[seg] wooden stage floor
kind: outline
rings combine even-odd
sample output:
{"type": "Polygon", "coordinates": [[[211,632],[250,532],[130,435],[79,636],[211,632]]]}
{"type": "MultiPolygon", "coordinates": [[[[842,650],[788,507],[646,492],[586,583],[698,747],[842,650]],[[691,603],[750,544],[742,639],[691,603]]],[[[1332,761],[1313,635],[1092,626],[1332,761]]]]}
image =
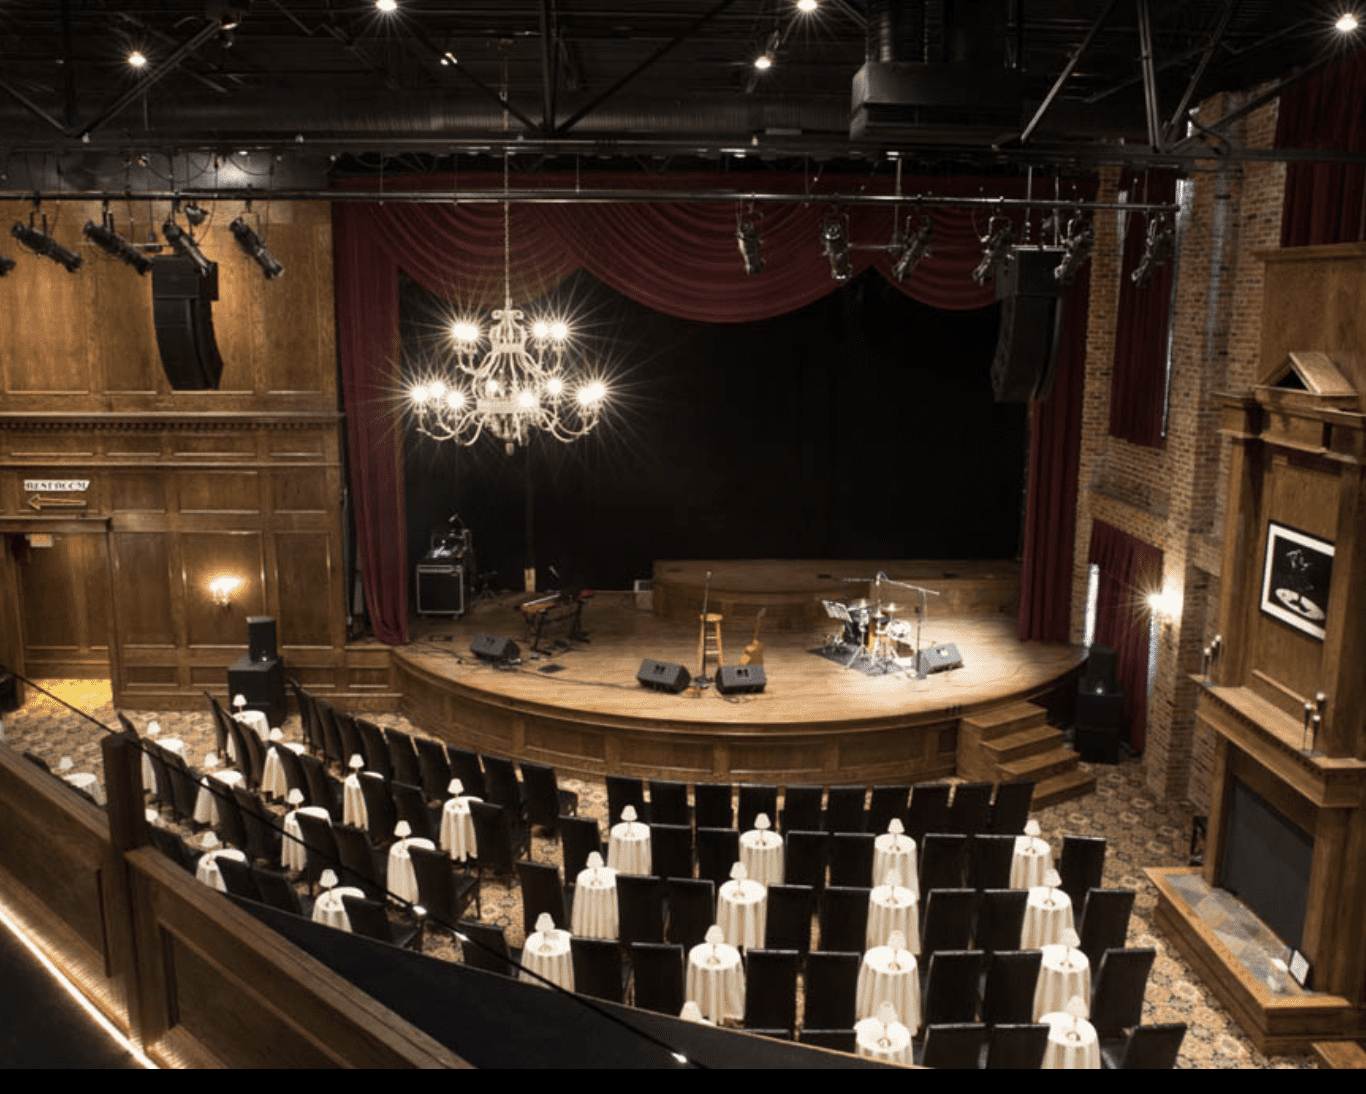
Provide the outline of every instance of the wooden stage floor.
{"type": "MultiPolygon", "coordinates": [[[[957,723],[962,715],[1045,695],[1083,661],[1080,646],[1017,642],[1012,615],[931,616],[924,625],[922,645],[953,642],[961,653],[965,667],[918,680],[899,673],[873,677],[811,653],[833,629],[763,633],[767,687],[762,694],[726,697],[711,687],[695,697],[652,691],[636,683],[642,658],[681,663],[692,673],[697,670],[698,626],[657,618],[623,594],[603,594],[586,607],[583,623],[592,641],[544,659],[532,660],[511,600],[484,604],[461,621],[416,620],[411,645],[393,652],[407,715],[430,731],[465,746],[548,763],[579,774],[631,773],[658,778],[844,783],[897,781],[953,774],[957,723]],[[511,670],[480,663],[470,652],[470,640],[486,630],[517,640],[525,661],[511,670]]],[[[752,620],[723,626],[726,662],[735,664],[753,633],[752,620]]]]}

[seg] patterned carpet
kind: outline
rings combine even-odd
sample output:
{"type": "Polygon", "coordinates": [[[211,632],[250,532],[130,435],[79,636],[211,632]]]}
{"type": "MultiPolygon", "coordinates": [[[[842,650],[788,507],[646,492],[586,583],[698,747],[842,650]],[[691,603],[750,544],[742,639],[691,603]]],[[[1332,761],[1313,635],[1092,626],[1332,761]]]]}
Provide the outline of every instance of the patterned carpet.
{"type": "MultiPolygon", "coordinates": [[[[1127,941],[1130,946],[1153,946],[1157,952],[1144,1009],[1144,1023],[1181,1021],[1189,1025],[1178,1066],[1188,1068],[1314,1068],[1313,1056],[1265,1056],[1257,1051],[1185,962],[1151,923],[1157,895],[1141,869],[1148,866],[1180,866],[1187,860],[1192,817],[1183,804],[1155,801],[1143,787],[1141,765],[1133,760],[1116,766],[1098,765],[1092,768],[1099,781],[1096,795],[1039,811],[1036,815],[1057,856],[1063,833],[1104,837],[1108,840],[1104,879],[1106,887],[1132,888],[1138,892],[1127,941]]],[[[31,750],[56,768],[64,757],[70,756],[74,770],[101,773],[98,728],[57,702],[30,689],[25,707],[4,720],[4,740],[17,751],[31,750]]],[[[197,712],[138,713],[132,720],[141,728],[156,719],[164,735],[183,738],[190,763],[198,765],[214,743],[208,710],[197,712]]],[[[108,727],[117,725],[107,681],[67,680],[43,682],[51,692],[108,727]]],[[[519,898],[514,888],[484,883],[483,920],[503,926],[510,944],[521,945],[523,932],[519,898]]],[[[599,782],[563,779],[561,786],[579,793],[579,815],[605,820],[606,788],[599,782]]],[[[555,842],[538,837],[533,840],[533,859],[560,864],[555,842]]],[[[458,960],[457,946],[430,935],[426,953],[458,960]]],[[[379,715],[371,720],[411,732],[414,728],[401,717],[379,715]]],[[[300,739],[296,716],[285,727],[287,739],[300,739]]]]}

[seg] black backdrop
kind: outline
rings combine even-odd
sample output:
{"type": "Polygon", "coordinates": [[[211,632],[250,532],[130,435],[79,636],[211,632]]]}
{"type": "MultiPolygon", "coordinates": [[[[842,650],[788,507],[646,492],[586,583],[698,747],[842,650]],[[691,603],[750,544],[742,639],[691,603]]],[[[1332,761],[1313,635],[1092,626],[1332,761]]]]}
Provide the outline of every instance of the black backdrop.
{"type": "MultiPolygon", "coordinates": [[[[613,413],[595,433],[570,445],[540,441],[510,457],[489,437],[468,448],[408,433],[404,460],[409,564],[425,554],[431,529],[456,511],[471,528],[481,570],[496,570],[501,587],[520,588],[525,536],[524,489],[528,468],[532,481],[539,588],[554,587],[551,564],[566,578],[599,588],[629,588],[632,578],[649,576],[655,558],[1016,558],[1018,554],[1027,448],[1025,406],[994,404],[988,375],[996,337],[996,307],[955,313],[916,303],[870,271],[837,292],[791,314],[751,324],[704,324],[660,314],[623,297],[581,271],[554,294],[572,305],[585,355],[609,368],[613,413]]],[[[404,276],[400,283],[405,363],[439,352],[450,307],[404,276]]]]}

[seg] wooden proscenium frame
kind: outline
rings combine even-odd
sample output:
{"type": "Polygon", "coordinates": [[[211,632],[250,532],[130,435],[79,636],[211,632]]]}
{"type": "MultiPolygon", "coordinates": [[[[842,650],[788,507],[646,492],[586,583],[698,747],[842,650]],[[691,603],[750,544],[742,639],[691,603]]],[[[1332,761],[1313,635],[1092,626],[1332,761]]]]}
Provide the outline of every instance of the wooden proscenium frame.
{"type": "MultiPolygon", "coordinates": [[[[1293,940],[1311,968],[1308,996],[1269,993],[1259,986],[1165,884],[1169,871],[1153,871],[1161,895],[1159,919],[1264,1051],[1306,1049],[1310,1041],[1361,1036],[1366,1027],[1366,674],[1366,402],[1366,317],[1359,304],[1366,292],[1366,244],[1267,251],[1260,380],[1249,394],[1222,398],[1222,432],[1231,442],[1221,582],[1220,653],[1202,683],[1196,719],[1217,737],[1204,880],[1214,889],[1228,882],[1234,845],[1247,837],[1247,826],[1229,821],[1234,797],[1257,796],[1287,841],[1309,845],[1301,936],[1293,940]],[[1315,734],[1306,732],[1308,703],[1320,714],[1315,734]]],[[[1263,870],[1273,870],[1277,855],[1265,855],[1263,870]]]]}

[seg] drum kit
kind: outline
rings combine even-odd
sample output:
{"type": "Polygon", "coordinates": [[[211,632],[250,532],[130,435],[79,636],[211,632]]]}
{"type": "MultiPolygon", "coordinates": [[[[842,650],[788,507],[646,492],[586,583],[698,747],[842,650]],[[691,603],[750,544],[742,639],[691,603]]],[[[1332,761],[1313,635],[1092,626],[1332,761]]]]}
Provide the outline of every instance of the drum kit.
{"type": "Polygon", "coordinates": [[[928,595],[940,595],[936,591],[890,579],[880,571],[875,577],[844,579],[846,583],[863,583],[868,585],[870,597],[822,602],[828,616],[842,625],[831,637],[826,648],[848,653],[847,668],[862,660],[868,662],[864,669],[871,670],[912,672],[916,676],[921,627],[928,595]]]}

